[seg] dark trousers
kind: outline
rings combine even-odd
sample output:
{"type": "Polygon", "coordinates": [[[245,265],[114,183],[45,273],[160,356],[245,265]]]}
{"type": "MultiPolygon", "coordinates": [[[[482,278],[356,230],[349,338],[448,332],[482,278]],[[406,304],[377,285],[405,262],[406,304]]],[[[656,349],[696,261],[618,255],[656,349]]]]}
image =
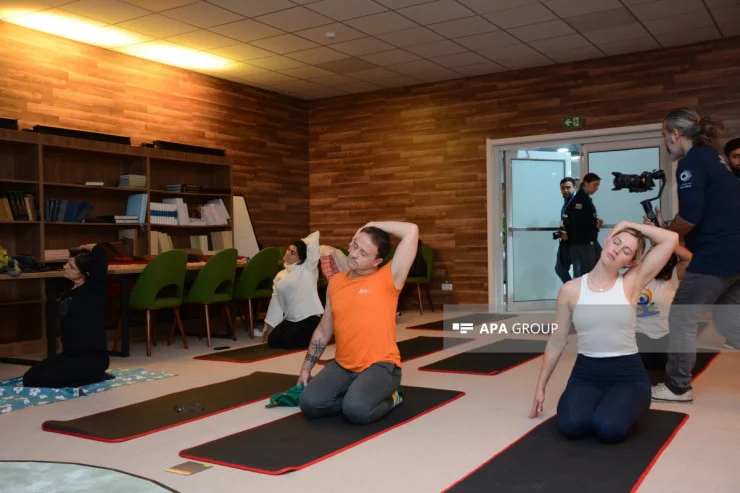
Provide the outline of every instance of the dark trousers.
{"type": "Polygon", "coordinates": [[[558,403],[557,418],[561,432],[568,438],[576,439],[594,435],[606,442],[618,442],[625,439],[634,423],[649,410],[651,399],[651,384],[646,370],[638,354],[625,356],[602,358],[593,358],[579,354],[566,387],[558,403]]]}
{"type": "Polygon", "coordinates": [[[691,378],[696,359],[696,345],[699,321],[705,312],[711,309],[715,326],[731,345],[740,344],[740,275],[730,276],[714,276],[687,272],[679,285],[669,313],[669,349],[668,360],[665,368],[668,378],[665,384],[675,394],[683,394],[691,389],[691,378]]]}
{"type": "Polygon", "coordinates": [[[664,371],[668,358],[668,354],[669,334],[657,339],[652,339],[646,335],[641,333],[636,333],[636,340],[640,357],[646,369],[660,370],[664,371]]]}
{"type": "Polygon", "coordinates": [[[584,245],[570,245],[569,251],[571,260],[573,267],[573,275],[575,279],[591,271],[595,266],[599,258],[597,255],[601,253],[601,248],[597,241],[592,243],[584,245]]]}
{"type": "Polygon", "coordinates": [[[563,283],[565,283],[571,280],[570,271],[571,260],[569,247],[567,243],[560,241],[558,247],[556,259],[555,271],[556,273],[563,283]]]}
{"type": "Polygon", "coordinates": [[[359,373],[350,372],[339,365],[335,360],[331,360],[309,383],[300,394],[299,406],[307,418],[316,418],[340,414],[353,424],[368,424],[378,420],[390,412],[394,405],[392,394],[400,388],[402,369],[389,362],[378,362],[359,373]]]}
{"type": "Polygon", "coordinates": [[[62,353],[43,360],[31,367],[23,377],[24,387],[63,388],[80,387],[102,381],[110,363],[108,354],[104,352],[91,352],[75,355],[70,355],[62,353]]]}
{"type": "Polygon", "coordinates": [[[268,336],[268,345],[273,348],[294,349],[304,349],[308,348],[312,336],[317,326],[322,318],[316,315],[297,322],[292,322],[285,320],[276,326],[268,336]]]}

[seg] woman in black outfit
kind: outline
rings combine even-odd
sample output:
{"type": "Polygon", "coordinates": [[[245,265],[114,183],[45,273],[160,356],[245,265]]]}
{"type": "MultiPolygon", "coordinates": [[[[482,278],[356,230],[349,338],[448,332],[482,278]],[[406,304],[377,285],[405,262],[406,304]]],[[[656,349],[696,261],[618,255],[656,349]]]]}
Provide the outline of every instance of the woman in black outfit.
{"type": "Polygon", "coordinates": [[[109,365],[105,329],[107,294],[106,280],[108,267],[107,255],[103,245],[83,245],[79,252],[71,252],[68,262],[64,267],[64,277],[73,282],[73,287],[68,296],[61,300],[59,309],[61,330],[62,352],[38,363],[28,370],[22,379],[25,387],[59,388],[83,386],[101,381],[109,365]]]}

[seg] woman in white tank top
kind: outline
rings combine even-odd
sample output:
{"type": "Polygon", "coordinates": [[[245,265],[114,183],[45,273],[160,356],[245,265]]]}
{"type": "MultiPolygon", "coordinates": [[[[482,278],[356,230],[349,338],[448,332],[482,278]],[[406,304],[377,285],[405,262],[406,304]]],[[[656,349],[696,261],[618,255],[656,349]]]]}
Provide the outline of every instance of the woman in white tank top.
{"type": "Polygon", "coordinates": [[[676,233],[649,225],[625,222],[620,222],[609,235],[596,265],[592,271],[563,285],[558,296],[556,314],[557,331],[550,337],[543,360],[530,417],[535,418],[543,411],[545,388],[567,344],[568,328],[573,324],[577,332],[578,354],[571,376],[558,404],[558,425],[567,438],[580,438],[594,434],[605,441],[623,441],[636,420],[649,409],[651,398],[650,381],[638,353],[635,334],[637,301],[642,290],[664,266],[678,245],[678,237],[676,233]],[[653,247],[641,260],[647,238],[653,247]],[[625,275],[619,274],[623,268],[630,268],[625,275]]]}

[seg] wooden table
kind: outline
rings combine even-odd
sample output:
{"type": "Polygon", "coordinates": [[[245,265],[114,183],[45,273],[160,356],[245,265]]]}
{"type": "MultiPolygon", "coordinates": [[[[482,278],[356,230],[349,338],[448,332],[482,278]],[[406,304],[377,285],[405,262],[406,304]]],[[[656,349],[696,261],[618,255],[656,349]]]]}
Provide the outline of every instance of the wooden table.
{"type": "MultiPolygon", "coordinates": [[[[0,274],[0,281],[44,280],[46,304],[46,322],[47,358],[56,354],[58,330],[57,324],[58,314],[58,296],[65,284],[69,285],[69,281],[64,278],[63,269],[42,272],[22,273],[16,277],[8,274],[0,274]]],[[[128,285],[129,281],[136,278],[145,268],[148,264],[142,263],[140,264],[113,264],[108,266],[108,276],[115,278],[120,287],[121,319],[121,351],[109,351],[109,356],[130,357],[128,303],[128,285]]],[[[39,361],[16,358],[0,358],[0,362],[27,365],[33,365],[39,361]]],[[[187,271],[199,271],[205,266],[207,262],[193,262],[187,264],[187,271]]],[[[237,262],[237,269],[243,268],[247,262],[237,262]]]]}

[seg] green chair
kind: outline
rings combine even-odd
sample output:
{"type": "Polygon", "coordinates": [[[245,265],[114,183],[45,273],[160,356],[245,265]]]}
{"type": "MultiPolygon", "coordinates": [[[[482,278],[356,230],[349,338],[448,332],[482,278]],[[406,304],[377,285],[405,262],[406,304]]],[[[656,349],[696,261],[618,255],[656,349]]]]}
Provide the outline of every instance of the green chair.
{"type": "MultiPolygon", "coordinates": [[[[202,304],[204,309],[208,348],[211,347],[210,316],[210,305],[219,304],[223,305],[232,334],[233,340],[236,340],[236,335],[228,307],[233,298],[234,283],[238,251],[234,248],[230,248],[221,251],[211,257],[199,273],[189,291],[183,297],[183,304],[202,304]]],[[[171,342],[174,336],[174,326],[169,337],[171,342]]]]}
{"type": "MultiPolygon", "coordinates": [[[[174,317],[171,331],[174,335],[175,325],[179,328],[185,349],[189,348],[180,317],[180,308],[183,297],[183,290],[187,266],[187,253],[183,250],[171,250],[154,257],[147,265],[138,278],[131,292],[129,300],[129,308],[137,310],[146,310],[147,334],[147,356],[151,356],[152,336],[152,312],[163,309],[173,309],[174,317]]],[[[120,319],[114,340],[113,352],[117,350],[117,346],[121,336],[120,319]]],[[[156,328],[156,318],[154,324],[156,328]]]]}
{"type": "Polygon", "coordinates": [[[434,257],[433,250],[429,245],[422,243],[421,247],[422,251],[422,255],[426,264],[427,269],[425,277],[408,277],[406,280],[406,285],[416,285],[418,297],[420,314],[423,314],[421,291],[421,286],[424,286],[431,309],[432,313],[435,311],[434,306],[429,288],[432,279],[433,263],[434,257]]]}
{"type": "Polygon", "coordinates": [[[261,250],[250,259],[235,284],[233,296],[234,300],[246,301],[249,318],[249,327],[247,327],[247,318],[243,311],[243,317],[245,325],[245,330],[249,330],[251,338],[254,338],[254,313],[252,303],[252,299],[259,299],[261,304],[262,300],[271,298],[273,290],[273,280],[283,267],[281,260],[287,248],[273,247],[268,247],[261,250]]]}

